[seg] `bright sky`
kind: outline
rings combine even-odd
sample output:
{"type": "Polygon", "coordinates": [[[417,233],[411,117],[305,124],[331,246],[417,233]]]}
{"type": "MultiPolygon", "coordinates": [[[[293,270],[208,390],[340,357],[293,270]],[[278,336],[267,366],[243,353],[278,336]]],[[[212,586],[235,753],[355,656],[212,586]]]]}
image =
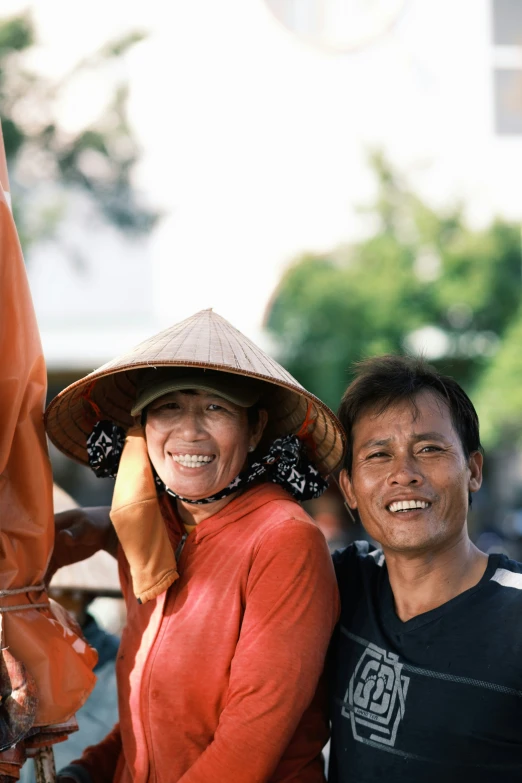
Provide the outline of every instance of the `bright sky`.
{"type": "MultiPolygon", "coordinates": [[[[63,263],[32,265],[31,282],[43,331],[63,313],[71,320],[85,309],[86,296],[99,291],[101,325],[118,280],[127,277],[127,288],[117,296],[128,304],[120,351],[127,348],[132,330],[128,315],[135,303],[147,300],[159,329],[209,305],[254,339],[258,339],[264,311],[286,265],[302,251],[326,249],[360,235],[365,228],[356,208],[372,199],[373,184],[366,165],[366,150],[381,146],[421,192],[440,205],[456,199],[466,202],[472,221],[483,222],[496,212],[520,219],[522,170],[521,138],[496,138],[493,133],[491,40],[488,0],[409,0],[403,17],[390,34],[355,54],[331,54],[300,42],[281,27],[261,0],[147,0],[90,0],[89,4],[63,0],[39,0],[32,3],[42,43],[33,63],[44,72],[57,74],[109,38],[140,26],[151,33],[127,58],[125,66],[130,85],[130,115],[144,155],[135,181],[165,215],[147,247],[131,248],[128,262],[116,248],[111,256],[112,272],[107,269],[107,255],[92,236],[93,279],[78,279],[63,263]]],[[[59,108],[64,125],[73,129],[104,103],[104,84],[83,81],[59,108]]],[[[12,0],[2,0],[4,12],[32,5],[12,0]]]]}

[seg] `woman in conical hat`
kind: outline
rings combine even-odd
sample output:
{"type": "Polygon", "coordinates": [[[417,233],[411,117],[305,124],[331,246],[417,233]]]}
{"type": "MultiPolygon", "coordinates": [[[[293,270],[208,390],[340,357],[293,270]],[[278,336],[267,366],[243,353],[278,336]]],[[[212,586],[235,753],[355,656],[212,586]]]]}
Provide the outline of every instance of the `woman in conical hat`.
{"type": "Polygon", "coordinates": [[[102,743],[86,750],[82,758],[61,773],[84,783],[180,781],[185,783],[287,781],[323,782],[320,752],[327,736],[322,706],[313,698],[338,610],[337,590],[325,539],[296,501],[316,496],[326,487],[325,477],[342,460],[345,436],[334,414],[253,343],[212,311],[201,311],[67,388],[52,401],[46,413],[47,434],[59,449],[103,475],[117,476],[110,516],[119,541],[117,554],[128,613],[118,660],[119,723],[102,743]]]}

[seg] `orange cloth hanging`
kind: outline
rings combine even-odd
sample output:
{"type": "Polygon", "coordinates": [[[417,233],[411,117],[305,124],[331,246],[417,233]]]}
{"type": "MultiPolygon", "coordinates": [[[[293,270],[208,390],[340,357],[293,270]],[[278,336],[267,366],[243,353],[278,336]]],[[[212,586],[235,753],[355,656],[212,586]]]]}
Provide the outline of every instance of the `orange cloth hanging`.
{"type": "Polygon", "coordinates": [[[119,467],[114,490],[111,512],[111,519],[130,567],[134,593],[141,604],[155,598],[169,588],[179,577],[176,566],[176,562],[158,500],[157,492],[148,454],[144,431],[141,426],[136,426],[128,431],[119,467]]]}
{"type": "MultiPolygon", "coordinates": [[[[54,543],[52,479],[42,418],[46,389],[46,369],[23,259],[9,203],[9,192],[4,147],[0,129],[0,473],[0,626],[3,646],[8,645],[10,655],[26,669],[28,682],[34,681],[37,702],[29,731],[16,745],[38,746],[40,738],[47,743],[64,739],[67,732],[75,728],[74,714],[86,700],[96,681],[92,669],[96,662],[96,653],[76,634],[64,613],[48,599],[45,590],[27,590],[8,595],[1,592],[41,585],[54,543]],[[4,611],[13,606],[25,608],[14,611],[4,611]],[[24,609],[32,604],[42,608],[24,609]]],[[[0,753],[0,774],[16,779],[12,752],[0,753]]]]}

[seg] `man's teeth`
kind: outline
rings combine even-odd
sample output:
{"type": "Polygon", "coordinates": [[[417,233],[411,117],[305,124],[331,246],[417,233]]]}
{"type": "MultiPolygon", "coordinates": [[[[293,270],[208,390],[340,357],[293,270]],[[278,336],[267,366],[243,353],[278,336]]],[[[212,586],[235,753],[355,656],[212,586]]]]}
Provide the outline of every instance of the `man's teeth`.
{"type": "Polygon", "coordinates": [[[389,506],[389,510],[392,512],[406,511],[419,508],[419,509],[423,509],[427,508],[430,504],[424,501],[420,500],[405,500],[393,502],[389,506]]]}
{"type": "Polygon", "coordinates": [[[185,467],[194,468],[199,467],[212,461],[213,457],[204,455],[190,455],[174,455],[173,460],[179,464],[185,467]]]}

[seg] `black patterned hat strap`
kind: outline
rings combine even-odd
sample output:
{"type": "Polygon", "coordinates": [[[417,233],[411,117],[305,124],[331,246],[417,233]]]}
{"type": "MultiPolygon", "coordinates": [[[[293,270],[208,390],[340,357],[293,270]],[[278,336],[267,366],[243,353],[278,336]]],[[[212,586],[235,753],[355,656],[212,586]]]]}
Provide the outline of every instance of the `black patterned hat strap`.
{"type": "MultiPolygon", "coordinates": [[[[229,485],[213,496],[195,500],[182,497],[166,486],[155,473],[158,489],[185,503],[201,505],[208,504],[224,498],[259,481],[268,481],[279,484],[300,501],[319,497],[327,487],[327,483],[312,464],[304,452],[301,441],[294,435],[288,435],[273,442],[267,454],[254,462],[231,481],[229,485]]],[[[115,477],[117,472],[125,441],[125,430],[112,422],[103,420],[96,423],[86,443],[90,467],[98,477],[115,477]]]]}

